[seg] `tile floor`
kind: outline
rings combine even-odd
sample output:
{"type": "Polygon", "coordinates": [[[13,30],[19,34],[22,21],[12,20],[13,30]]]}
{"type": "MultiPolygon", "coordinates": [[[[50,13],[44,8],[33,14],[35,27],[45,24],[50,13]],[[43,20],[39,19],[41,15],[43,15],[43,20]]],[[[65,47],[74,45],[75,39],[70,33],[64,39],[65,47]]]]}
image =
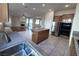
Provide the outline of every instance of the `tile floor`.
{"type": "Polygon", "coordinates": [[[62,36],[58,37],[54,36],[49,36],[49,38],[48,39],[44,41],[39,44],[38,44],[40,48],[44,50],[48,55],[53,56],[68,56],[69,54],[69,53],[68,49],[69,51],[68,46],[69,42],[68,38],[66,38],[62,36]]]}

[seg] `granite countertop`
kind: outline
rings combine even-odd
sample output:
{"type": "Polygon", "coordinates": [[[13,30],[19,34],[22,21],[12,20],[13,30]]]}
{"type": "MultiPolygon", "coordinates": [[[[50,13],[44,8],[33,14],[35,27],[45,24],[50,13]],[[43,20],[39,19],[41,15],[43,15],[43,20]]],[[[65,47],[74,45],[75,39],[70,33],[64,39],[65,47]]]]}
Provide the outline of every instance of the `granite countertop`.
{"type": "Polygon", "coordinates": [[[79,46],[78,42],[79,38],[79,32],[75,31],[74,30],[73,35],[74,40],[76,51],[78,57],[79,55],[79,46]]]}
{"type": "Polygon", "coordinates": [[[11,33],[7,33],[10,38],[11,38],[11,42],[10,42],[7,44],[0,47],[0,51],[2,51],[6,49],[19,44],[23,42],[26,44],[28,44],[40,55],[46,55],[46,53],[43,53],[42,50],[38,49],[40,48],[38,47],[33,43],[28,41],[22,37],[20,36],[18,32],[9,32],[11,33]]]}

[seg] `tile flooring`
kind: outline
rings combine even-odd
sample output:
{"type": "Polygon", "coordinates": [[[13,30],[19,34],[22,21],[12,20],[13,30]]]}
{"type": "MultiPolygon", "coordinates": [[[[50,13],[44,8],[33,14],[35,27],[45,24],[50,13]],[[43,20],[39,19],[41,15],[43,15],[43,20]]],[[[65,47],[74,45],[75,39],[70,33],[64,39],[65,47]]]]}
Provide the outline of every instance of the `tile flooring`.
{"type": "Polygon", "coordinates": [[[45,51],[49,56],[68,56],[69,55],[69,51],[68,46],[69,42],[68,38],[63,37],[61,36],[62,37],[49,36],[49,38],[48,39],[44,41],[39,44],[39,47],[45,51]]]}

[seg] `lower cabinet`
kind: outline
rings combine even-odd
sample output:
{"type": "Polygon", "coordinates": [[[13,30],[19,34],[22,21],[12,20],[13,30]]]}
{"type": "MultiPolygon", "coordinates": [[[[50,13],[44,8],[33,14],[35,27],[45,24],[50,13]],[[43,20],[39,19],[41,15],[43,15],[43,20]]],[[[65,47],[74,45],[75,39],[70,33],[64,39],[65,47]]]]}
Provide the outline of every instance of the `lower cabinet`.
{"type": "Polygon", "coordinates": [[[76,56],[77,55],[76,52],[75,46],[74,39],[72,39],[71,44],[69,48],[70,54],[70,56],[76,56]]]}
{"type": "Polygon", "coordinates": [[[32,37],[32,41],[37,44],[48,38],[49,34],[49,29],[45,29],[47,30],[35,31],[33,32],[32,37]]]}

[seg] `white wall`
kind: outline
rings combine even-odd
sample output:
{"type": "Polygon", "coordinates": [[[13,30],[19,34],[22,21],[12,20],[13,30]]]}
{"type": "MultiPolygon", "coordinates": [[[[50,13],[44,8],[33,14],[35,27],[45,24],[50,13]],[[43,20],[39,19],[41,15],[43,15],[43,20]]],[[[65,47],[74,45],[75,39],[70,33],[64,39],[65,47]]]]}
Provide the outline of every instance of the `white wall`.
{"type": "Polygon", "coordinates": [[[43,29],[44,27],[45,23],[44,25],[45,20],[45,16],[41,17],[41,19],[40,25],[43,29]]]}
{"type": "Polygon", "coordinates": [[[75,15],[73,21],[71,32],[70,36],[69,45],[70,46],[73,35],[73,31],[79,31],[79,4],[77,4],[76,9],[75,15]]]}
{"type": "Polygon", "coordinates": [[[50,35],[51,33],[52,23],[54,15],[54,11],[46,13],[45,18],[45,28],[50,29],[50,35]]]}
{"type": "Polygon", "coordinates": [[[67,14],[71,14],[75,13],[75,9],[66,9],[64,10],[63,10],[55,12],[55,16],[57,16],[67,14]]]}
{"type": "Polygon", "coordinates": [[[20,27],[22,25],[20,24],[24,24],[26,21],[24,17],[20,16],[11,16],[11,21],[13,22],[11,22],[13,27],[20,27]]]}

